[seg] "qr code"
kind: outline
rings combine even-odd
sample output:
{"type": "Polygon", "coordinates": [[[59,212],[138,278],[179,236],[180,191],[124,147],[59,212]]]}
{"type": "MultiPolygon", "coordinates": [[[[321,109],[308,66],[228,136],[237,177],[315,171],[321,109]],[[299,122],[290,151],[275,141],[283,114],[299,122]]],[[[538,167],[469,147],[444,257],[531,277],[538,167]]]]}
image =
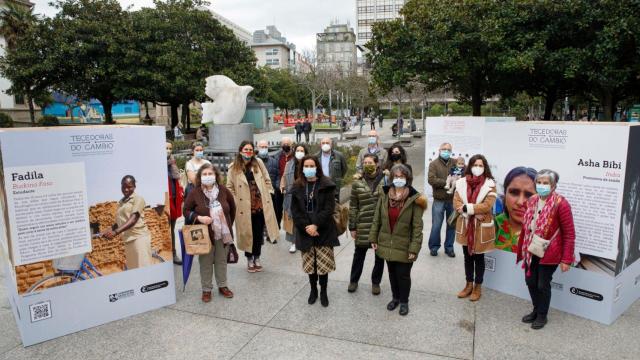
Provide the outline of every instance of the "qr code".
{"type": "Polygon", "coordinates": [[[35,322],[48,319],[52,317],[51,309],[51,305],[50,301],[45,301],[47,302],[42,302],[34,304],[29,306],[31,318],[31,322],[35,322]]]}
{"type": "Polygon", "coordinates": [[[489,256],[485,256],[485,270],[495,272],[495,267],[496,261],[494,257],[489,256]]]}

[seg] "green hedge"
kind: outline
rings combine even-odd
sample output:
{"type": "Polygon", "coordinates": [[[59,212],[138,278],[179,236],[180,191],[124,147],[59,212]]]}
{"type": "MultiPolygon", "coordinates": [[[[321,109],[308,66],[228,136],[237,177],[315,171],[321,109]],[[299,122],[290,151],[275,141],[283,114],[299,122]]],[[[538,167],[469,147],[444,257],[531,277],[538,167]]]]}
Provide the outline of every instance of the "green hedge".
{"type": "Polygon", "coordinates": [[[9,115],[5,113],[0,113],[0,128],[12,128],[14,125],[12,118],[9,115]]]}

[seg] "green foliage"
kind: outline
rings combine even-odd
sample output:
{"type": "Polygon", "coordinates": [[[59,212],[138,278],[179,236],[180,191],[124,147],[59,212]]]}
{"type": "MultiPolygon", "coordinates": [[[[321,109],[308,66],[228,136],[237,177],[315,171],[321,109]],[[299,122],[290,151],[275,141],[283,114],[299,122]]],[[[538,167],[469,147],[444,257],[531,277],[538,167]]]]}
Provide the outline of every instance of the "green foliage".
{"type": "Polygon", "coordinates": [[[13,119],[8,114],[0,112],[0,128],[11,128],[14,126],[13,119]]]}
{"type": "Polygon", "coordinates": [[[46,115],[46,116],[41,117],[38,122],[38,126],[41,127],[61,126],[60,125],[58,118],[55,116],[46,115]]]}

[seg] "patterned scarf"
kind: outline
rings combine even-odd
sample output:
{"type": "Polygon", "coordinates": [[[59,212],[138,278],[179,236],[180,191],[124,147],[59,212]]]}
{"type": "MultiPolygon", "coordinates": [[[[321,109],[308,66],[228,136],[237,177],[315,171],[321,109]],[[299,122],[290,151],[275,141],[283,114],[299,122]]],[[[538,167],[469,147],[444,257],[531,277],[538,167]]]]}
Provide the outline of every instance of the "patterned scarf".
{"type": "Polygon", "coordinates": [[[215,240],[222,240],[223,244],[229,244],[233,242],[233,239],[226,220],[223,209],[218,200],[219,190],[218,185],[216,183],[210,191],[203,186],[202,189],[209,202],[210,216],[212,219],[211,228],[213,231],[215,240]]]}
{"type": "Polygon", "coordinates": [[[402,187],[404,188],[398,189],[395,187],[391,187],[389,190],[389,206],[393,208],[398,208],[402,209],[404,207],[404,203],[407,198],[409,194],[409,188],[406,186],[402,187]]]}
{"type": "Polygon", "coordinates": [[[522,231],[524,232],[523,243],[521,250],[524,260],[522,268],[527,270],[526,276],[530,276],[530,267],[532,254],[527,250],[533,239],[534,234],[539,236],[544,239],[550,239],[552,242],[557,236],[558,232],[555,234],[550,234],[550,230],[556,219],[558,204],[562,201],[562,197],[554,192],[548,196],[542,209],[538,215],[536,222],[536,229],[532,233],[530,226],[538,206],[539,196],[535,195],[530,198],[528,202],[523,221],[522,231]]]}
{"type": "MultiPolygon", "coordinates": [[[[467,204],[474,204],[477,202],[479,194],[483,184],[485,183],[486,179],[484,175],[478,177],[474,177],[470,175],[466,175],[467,189],[467,204]]],[[[467,220],[467,243],[468,251],[470,255],[474,255],[475,241],[475,215],[471,215],[467,220]]]]}
{"type": "Polygon", "coordinates": [[[171,179],[177,180],[180,178],[180,174],[174,157],[170,156],[167,160],[168,172],[170,178],[171,176],[171,179]]]}

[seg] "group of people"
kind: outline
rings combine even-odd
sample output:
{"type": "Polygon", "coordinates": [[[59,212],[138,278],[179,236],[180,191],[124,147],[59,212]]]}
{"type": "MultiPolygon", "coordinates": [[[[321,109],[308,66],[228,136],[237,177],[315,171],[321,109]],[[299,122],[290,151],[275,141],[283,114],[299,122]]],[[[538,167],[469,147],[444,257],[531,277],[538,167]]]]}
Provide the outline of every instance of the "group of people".
{"type": "MultiPolygon", "coordinates": [[[[184,196],[184,223],[209,225],[213,248],[210,254],[200,255],[202,301],[210,302],[212,295],[214,271],[220,294],[228,298],[233,297],[226,280],[227,246],[235,241],[239,249],[245,252],[248,273],[262,272],[261,251],[264,239],[276,244],[282,225],[292,254],[301,251],[303,271],[308,275],[310,287],[308,303],[313,305],[319,298],[322,306],[328,306],[328,274],[337,268],[333,248],[340,245],[334,216],[347,166],[345,156],[336,149],[331,138],[323,138],[319,153],[311,154],[306,144],[283,137],[280,150],[270,154],[267,142],[242,142],[228,172],[225,185],[219,171],[204,158],[202,143],[193,143],[193,156],[186,164],[188,183],[184,196]]],[[[437,256],[441,245],[441,227],[445,221],[444,253],[455,258],[454,240],[462,246],[466,284],[457,297],[480,301],[485,265],[484,254],[497,248],[517,253],[518,261],[522,261],[527,283],[534,309],[521,320],[540,330],[546,324],[551,294],[551,279],[557,267],[566,272],[572,263],[575,234],[571,209],[566,199],[555,192],[559,176],[555,171],[518,167],[509,172],[504,182],[504,212],[494,217],[494,206],[498,197],[496,186],[488,161],[483,155],[473,155],[465,165],[464,158],[454,158],[451,143],[440,145],[437,158],[429,164],[428,183],[433,187],[432,222],[428,245],[431,256],[437,256]]],[[[375,260],[371,278],[373,295],[378,295],[386,261],[392,294],[386,309],[392,311],[399,307],[399,315],[408,315],[412,267],[422,248],[423,213],[427,208],[427,198],[412,186],[413,174],[405,149],[397,144],[384,149],[375,130],[370,130],[367,140],[368,144],[358,155],[350,197],[348,230],[355,243],[348,293],[357,291],[368,249],[373,249],[375,260]]],[[[172,157],[168,151],[168,161],[171,207],[178,214],[180,193],[172,183],[176,178],[172,157]]]]}
{"type": "Polygon", "coordinates": [[[307,118],[303,120],[299,119],[295,122],[294,128],[296,136],[296,143],[301,143],[302,141],[302,134],[304,134],[306,143],[309,143],[309,135],[312,129],[312,125],[311,121],[307,118]]]}

